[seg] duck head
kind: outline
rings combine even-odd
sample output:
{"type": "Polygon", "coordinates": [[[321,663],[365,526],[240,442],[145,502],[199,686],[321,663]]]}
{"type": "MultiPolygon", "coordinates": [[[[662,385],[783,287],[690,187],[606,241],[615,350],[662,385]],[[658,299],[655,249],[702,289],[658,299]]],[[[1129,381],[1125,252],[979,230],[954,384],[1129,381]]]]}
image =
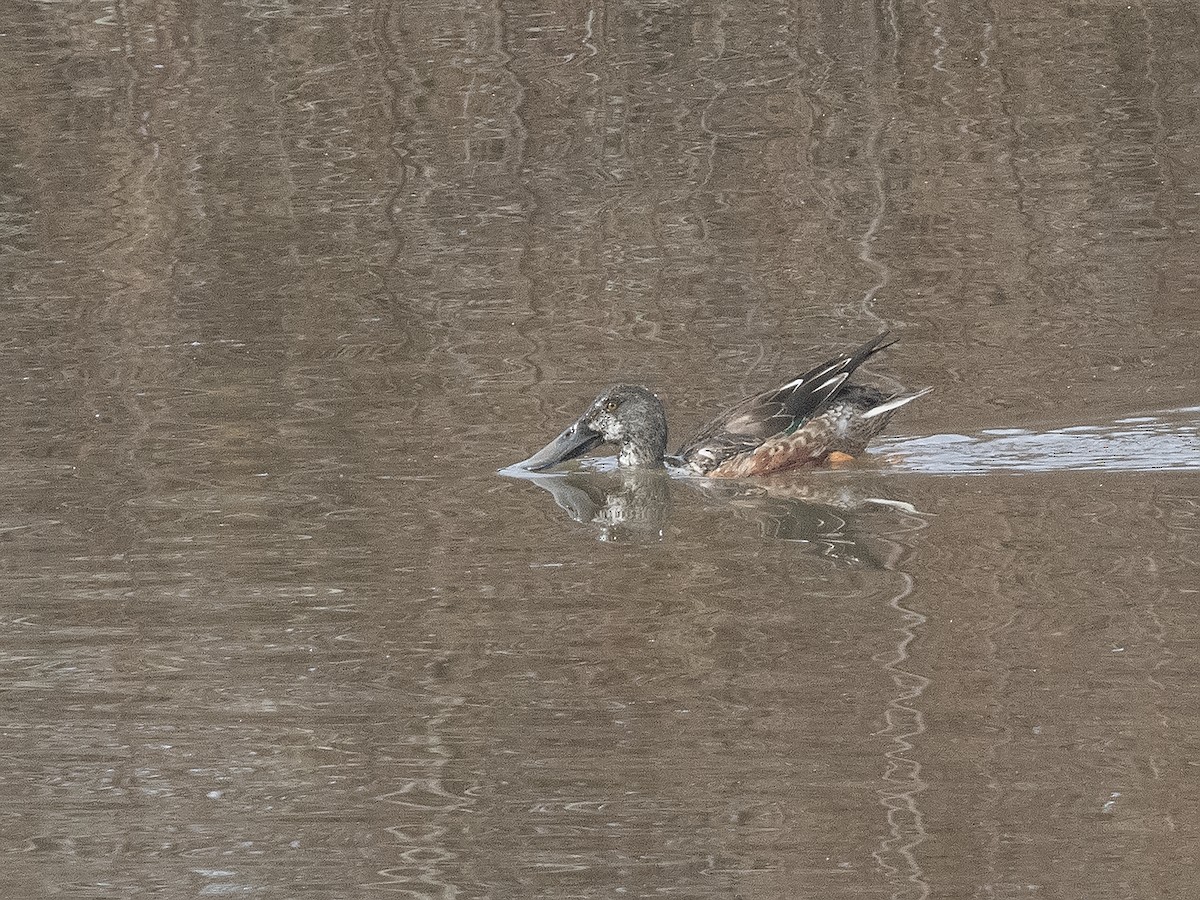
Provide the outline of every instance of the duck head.
{"type": "Polygon", "coordinates": [[[663,405],[655,394],[641,385],[619,384],[606,389],[594,400],[577,420],[539,451],[516,466],[531,471],[539,471],[577,457],[602,444],[610,443],[618,445],[618,465],[625,467],[659,466],[663,462],[667,439],[667,427],[663,405]]]}

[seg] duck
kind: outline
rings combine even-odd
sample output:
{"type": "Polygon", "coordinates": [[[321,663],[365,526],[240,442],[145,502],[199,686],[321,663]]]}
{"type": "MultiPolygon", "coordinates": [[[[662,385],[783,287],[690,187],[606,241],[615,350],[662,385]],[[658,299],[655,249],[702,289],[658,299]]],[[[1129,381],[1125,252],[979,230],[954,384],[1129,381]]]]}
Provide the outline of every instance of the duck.
{"type": "Polygon", "coordinates": [[[885,331],[852,351],[827,360],[783,384],[737,402],[694,433],[674,454],[667,454],[668,432],[664,403],[652,390],[640,384],[618,383],[603,390],[571,425],[531,456],[514,466],[532,472],[542,471],[581,456],[604,444],[617,445],[617,466],[631,469],[672,468],[688,475],[721,478],[769,476],[825,464],[845,464],[862,453],[871,439],[883,430],[896,411],[929,392],[931,388],[889,395],[874,387],[850,382],[850,378],[863,363],[898,342],[885,331]]]}

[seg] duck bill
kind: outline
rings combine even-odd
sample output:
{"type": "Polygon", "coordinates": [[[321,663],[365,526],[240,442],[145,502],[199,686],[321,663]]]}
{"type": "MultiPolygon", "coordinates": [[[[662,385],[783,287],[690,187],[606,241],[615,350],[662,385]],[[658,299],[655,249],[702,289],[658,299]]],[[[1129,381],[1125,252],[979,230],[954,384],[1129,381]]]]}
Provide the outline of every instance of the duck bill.
{"type": "Polygon", "coordinates": [[[539,471],[582,455],[603,442],[603,437],[589,428],[580,420],[571,425],[544,447],[528,458],[514,465],[515,467],[531,471],[539,471]]]}

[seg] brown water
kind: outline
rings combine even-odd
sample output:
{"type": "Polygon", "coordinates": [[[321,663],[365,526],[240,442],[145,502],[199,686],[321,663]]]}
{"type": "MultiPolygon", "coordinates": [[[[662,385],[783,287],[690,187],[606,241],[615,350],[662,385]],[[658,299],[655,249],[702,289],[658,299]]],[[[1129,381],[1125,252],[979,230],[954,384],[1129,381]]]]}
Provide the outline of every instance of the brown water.
{"type": "Polygon", "coordinates": [[[126,4],[0,2],[0,460],[0,897],[829,898],[1180,898],[1200,895],[1200,24],[1189,3],[660,3],[126,4]],[[676,439],[719,407],[887,328],[901,337],[867,377],[888,387],[936,388],[897,417],[875,454],[847,469],[740,486],[623,475],[602,459],[547,479],[508,479],[494,471],[538,448],[614,377],[646,380],[668,399],[676,439]]]}

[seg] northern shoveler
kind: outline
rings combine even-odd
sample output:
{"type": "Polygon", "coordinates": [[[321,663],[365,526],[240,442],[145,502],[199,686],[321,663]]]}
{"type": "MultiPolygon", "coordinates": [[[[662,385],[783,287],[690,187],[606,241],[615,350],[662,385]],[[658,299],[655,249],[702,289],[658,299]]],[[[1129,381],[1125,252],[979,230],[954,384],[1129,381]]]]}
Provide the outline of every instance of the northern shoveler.
{"type": "Polygon", "coordinates": [[[855,370],[870,357],[895,343],[885,332],[848,355],[839,356],[778,387],[743,400],[700,429],[672,456],[666,456],[667,428],[664,406],[658,396],[641,385],[617,384],[602,392],[576,421],[537,453],[516,465],[535,472],[579,456],[601,444],[610,442],[619,445],[618,464],[624,467],[655,467],[670,464],[709,477],[736,477],[774,474],[828,461],[843,461],[860,453],[899,408],[928,392],[929,388],[913,393],[888,396],[874,387],[846,383],[855,370]]]}

